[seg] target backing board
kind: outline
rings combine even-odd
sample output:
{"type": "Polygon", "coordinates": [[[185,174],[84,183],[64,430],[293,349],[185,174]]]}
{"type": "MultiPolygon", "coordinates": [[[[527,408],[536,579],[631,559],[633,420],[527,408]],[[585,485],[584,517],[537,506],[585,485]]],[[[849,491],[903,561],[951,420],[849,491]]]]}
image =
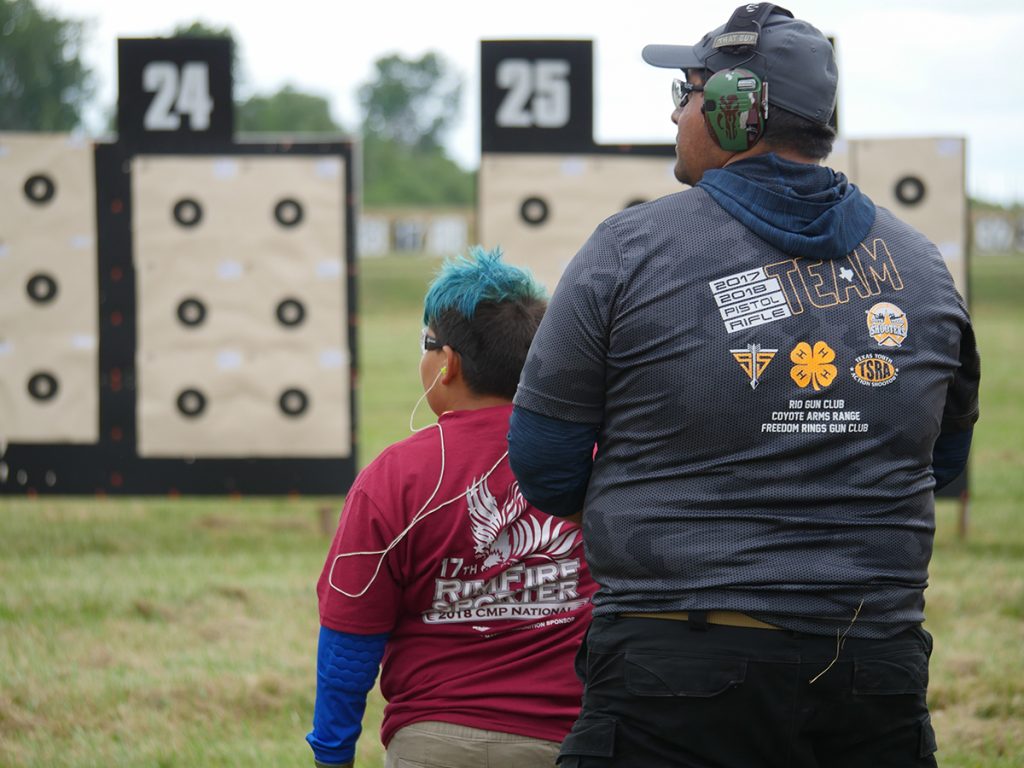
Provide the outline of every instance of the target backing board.
{"type": "Polygon", "coordinates": [[[0,446],[6,442],[88,444],[97,442],[99,426],[97,257],[93,151],[91,144],[65,135],[30,134],[0,134],[0,446]]]}
{"type": "Polygon", "coordinates": [[[508,261],[528,268],[549,290],[553,290],[568,262],[602,220],[624,208],[681,190],[681,186],[673,175],[674,159],[669,157],[599,154],[579,155],[519,154],[488,154],[481,158],[479,193],[481,240],[491,246],[501,246],[508,261]]]}
{"type": "MultiPolygon", "coordinates": [[[[13,260],[22,248],[17,222],[5,232],[0,266],[21,271],[3,287],[19,289],[3,300],[2,311],[19,313],[12,324],[4,313],[1,363],[6,450],[0,456],[0,494],[336,494],[346,492],[355,476],[355,277],[354,186],[350,143],[240,144],[207,154],[137,154],[122,144],[100,144],[86,152],[90,177],[81,197],[89,202],[90,245],[66,215],[62,224],[32,225],[34,270],[45,254],[72,239],[75,246],[53,257],[59,297],[68,296],[79,320],[35,324],[54,331],[49,338],[32,334],[26,317],[39,310],[28,292],[44,297],[53,290],[43,281],[27,282],[29,267],[13,260]],[[91,364],[67,412],[91,417],[90,429],[71,434],[72,417],[54,419],[62,433],[25,417],[26,402],[7,403],[26,390],[18,375],[8,384],[9,361],[23,348],[55,356],[59,390],[49,405],[61,406],[59,394],[74,392],[71,368],[62,363],[61,339],[75,336],[78,352],[89,351],[91,364]]],[[[57,190],[73,188],[55,172],[57,190]]],[[[32,169],[59,166],[33,163],[32,169]]]]}
{"type": "Polygon", "coordinates": [[[343,157],[218,156],[137,156],[132,160],[134,253],[138,331],[136,363],[138,450],[142,457],[348,457],[351,453],[350,400],[346,292],[347,270],[343,259],[345,162],[343,157]]]}
{"type": "Polygon", "coordinates": [[[348,142],[234,142],[230,41],[188,38],[119,40],[118,142],[69,149],[65,138],[0,137],[0,451],[0,494],[339,494],[347,491],[355,476],[356,293],[353,146],[348,142]]]}
{"type": "Polygon", "coordinates": [[[623,208],[680,190],[681,186],[673,177],[674,149],[672,145],[597,145],[593,139],[593,45],[586,40],[481,42],[481,162],[478,184],[478,234],[487,247],[501,246],[508,261],[528,268],[552,291],[566,265],[592,231],[604,219],[623,208]]]}

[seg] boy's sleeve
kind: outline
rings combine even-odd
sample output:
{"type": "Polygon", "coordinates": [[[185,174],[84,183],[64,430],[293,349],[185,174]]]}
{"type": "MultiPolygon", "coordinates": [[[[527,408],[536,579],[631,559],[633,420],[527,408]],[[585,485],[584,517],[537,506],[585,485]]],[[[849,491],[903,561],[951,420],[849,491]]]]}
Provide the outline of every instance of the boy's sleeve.
{"type": "Polygon", "coordinates": [[[366,490],[366,478],[360,476],[347,497],[338,527],[317,586],[321,625],[336,631],[365,635],[386,633],[392,630],[401,609],[401,578],[398,566],[398,552],[385,553],[398,534],[395,524],[380,510],[366,490]]]}
{"type": "Polygon", "coordinates": [[[388,634],[362,635],[339,632],[321,626],[318,646],[317,665],[317,688],[312,731],[305,737],[313,750],[316,765],[329,768],[351,765],[361,728],[368,693],[374,683],[387,640],[388,634]]]}

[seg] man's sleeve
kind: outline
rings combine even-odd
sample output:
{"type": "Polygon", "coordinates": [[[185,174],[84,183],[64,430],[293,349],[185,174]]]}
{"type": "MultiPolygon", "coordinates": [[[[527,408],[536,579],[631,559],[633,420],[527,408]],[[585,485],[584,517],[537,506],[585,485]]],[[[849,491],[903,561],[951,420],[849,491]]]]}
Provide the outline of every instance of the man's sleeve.
{"type": "Polygon", "coordinates": [[[508,438],[510,466],[519,483],[521,493],[531,505],[548,514],[561,517],[571,516],[582,510],[592,468],[592,457],[599,426],[570,422],[541,415],[517,406],[512,411],[508,438]]]}
{"type": "Polygon", "coordinates": [[[602,224],[568,265],[553,295],[527,356],[515,398],[516,405],[542,415],[562,420],[593,425],[602,423],[605,398],[606,372],[610,325],[619,288],[620,257],[616,240],[608,224],[602,224]]]}
{"type": "Polygon", "coordinates": [[[621,259],[614,233],[606,223],[601,225],[570,263],[556,289],[530,349],[518,387],[509,433],[509,461],[525,498],[541,510],[561,517],[580,512],[590,475],[596,435],[603,423],[609,334],[619,288],[621,259]]]}
{"type": "Polygon", "coordinates": [[[937,491],[956,478],[967,465],[974,425],[979,417],[978,393],[980,382],[980,360],[972,327],[968,320],[961,338],[960,355],[960,365],[949,387],[939,435],[933,450],[932,469],[936,482],[937,491]]]}
{"type": "Polygon", "coordinates": [[[387,640],[387,634],[364,635],[336,632],[326,627],[321,627],[318,646],[317,667],[317,686],[313,725],[313,730],[305,737],[313,750],[316,766],[323,768],[352,765],[368,694],[374,683],[387,640]]]}

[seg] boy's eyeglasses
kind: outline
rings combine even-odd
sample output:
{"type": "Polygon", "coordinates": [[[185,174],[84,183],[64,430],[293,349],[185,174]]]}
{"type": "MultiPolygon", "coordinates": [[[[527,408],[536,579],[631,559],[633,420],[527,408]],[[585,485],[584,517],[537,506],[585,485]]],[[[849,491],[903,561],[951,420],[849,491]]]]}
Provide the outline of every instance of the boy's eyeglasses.
{"type": "Polygon", "coordinates": [[[436,337],[431,336],[428,329],[424,328],[421,333],[420,347],[423,353],[430,351],[442,350],[444,346],[443,342],[440,342],[436,337]]]}

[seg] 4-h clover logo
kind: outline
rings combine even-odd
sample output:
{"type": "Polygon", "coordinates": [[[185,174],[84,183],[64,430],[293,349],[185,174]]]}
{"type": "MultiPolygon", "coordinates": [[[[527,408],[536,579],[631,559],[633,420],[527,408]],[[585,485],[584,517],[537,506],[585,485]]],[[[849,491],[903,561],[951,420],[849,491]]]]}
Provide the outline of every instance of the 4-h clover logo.
{"type": "Polygon", "coordinates": [[[810,386],[816,391],[828,386],[834,381],[837,374],[837,367],[831,363],[835,360],[835,352],[823,341],[816,341],[813,346],[806,342],[800,342],[790,353],[791,360],[794,364],[790,373],[792,379],[802,388],[806,388],[810,386]]]}

